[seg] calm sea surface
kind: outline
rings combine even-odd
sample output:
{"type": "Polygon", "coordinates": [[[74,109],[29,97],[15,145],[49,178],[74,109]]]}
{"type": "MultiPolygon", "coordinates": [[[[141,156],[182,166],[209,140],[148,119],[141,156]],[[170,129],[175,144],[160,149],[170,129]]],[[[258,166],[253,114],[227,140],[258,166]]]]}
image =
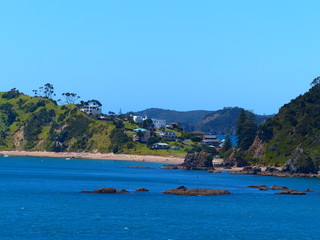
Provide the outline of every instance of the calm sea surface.
{"type": "Polygon", "coordinates": [[[0,239],[57,239],[61,240],[72,239],[173,239],[288,239],[320,239],[320,179],[290,178],[220,174],[211,174],[201,171],[165,170],[159,169],[161,164],[115,161],[42,158],[16,157],[0,157],[0,239]],[[232,195],[216,196],[184,196],[166,195],[160,192],[183,185],[190,188],[222,188],[231,191],[232,195]],[[298,190],[312,189],[315,191],[304,196],[275,195],[273,191],[261,191],[246,187],[251,184],[281,185],[298,190]],[[129,194],[92,194],[80,193],[81,190],[93,190],[103,187],[112,187],[133,191],[129,194]],[[126,168],[126,166],[142,166],[157,167],[154,169],[144,169],[126,168]],[[148,188],[151,192],[133,192],[140,187],[148,188]]]}

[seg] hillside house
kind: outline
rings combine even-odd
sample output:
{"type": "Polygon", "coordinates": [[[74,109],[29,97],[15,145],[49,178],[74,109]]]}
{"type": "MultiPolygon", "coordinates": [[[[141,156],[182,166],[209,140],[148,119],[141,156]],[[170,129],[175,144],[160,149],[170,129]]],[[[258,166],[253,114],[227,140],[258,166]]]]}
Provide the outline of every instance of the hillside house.
{"type": "Polygon", "coordinates": [[[141,123],[144,122],[142,121],[146,119],[140,116],[132,116],[134,122],[137,123],[141,123]]]}
{"type": "Polygon", "coordinates": [[[152,145],[152,148],[155,149],[169,149],[170,146],[166,143],[156,143],[152,145]]]}
{"type": "Polygon", "coordinates": [[[101,107],[97,106],[89,105],[85,105],[81,107],[80,106],[80,111],[81,111],[87,114],[88,115],[94,116],[98,116],[102,115],[102,112],[101,107]]]}
{"type": "Polygon", "coordinates": [[[177,138],[176,134],[172,131],[161,131],[159,134],[160,137],[165,138],[170,140],[175,141],[177,138]]]}
{"type": "Polygon", "coordinates": [[[159,129],[159,128],[167,126],[166,125],[166,120],[155,119],[151,119],[153,123],[154,127],[159,129]]]}
{"type": "Polygon", "coordinates": [[[133,130],[134,131],[133,140],[136,141],[142,142],[145,143],[147,142],[151,135],[150,131],[146,129],[142,128],[138,128],[133,130]]]}
{"type": "Polygon", "coordinates": [[[204,144],[213,146],[218,147],[221,143],[221,141],[214,135],[204,135],[203,138],[202,143],[204,144]]]}

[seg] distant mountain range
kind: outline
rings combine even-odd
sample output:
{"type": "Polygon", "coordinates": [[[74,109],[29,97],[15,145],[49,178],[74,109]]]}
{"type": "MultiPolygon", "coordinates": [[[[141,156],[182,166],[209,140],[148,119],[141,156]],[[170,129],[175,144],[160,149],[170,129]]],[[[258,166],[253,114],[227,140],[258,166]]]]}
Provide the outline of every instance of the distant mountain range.
{"type": "MultiPolygon", "coordinates": [[[[152,108],[141,111],[135,112],[130,112],[130,114],[151,118],[162,119],[166,120],[168,123],[175,122],[184,127],[188,131],[193,131],[197,130],[219,135],[225,135],[229,131],[231,135],[235,135],[235,130],[237,121],[241,108],[237,107],[227,107],[221,110],[213,111],[200,110],[188,111],[182,111],[168,110],[156,108],[152,108]]],[[[268,118],[274,117],[271,115],[255,115],[258,124],[262,123],[268,118]]]]}

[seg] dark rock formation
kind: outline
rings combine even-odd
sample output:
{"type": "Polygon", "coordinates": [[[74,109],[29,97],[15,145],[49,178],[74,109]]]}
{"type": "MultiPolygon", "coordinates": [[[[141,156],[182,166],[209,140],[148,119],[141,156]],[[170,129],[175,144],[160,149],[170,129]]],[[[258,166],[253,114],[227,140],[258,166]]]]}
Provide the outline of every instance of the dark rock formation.
{"type": "Polygon", "coordinates": [[[162,169],[179,169],[179,166],[177,165],[172,164],[170,165],[165,165],[160,168],[162,169]]]}
{"type": "Polygon", "coordinates": [[[280,186],[274,185],[269,189],[272,190],[284,190],[288,189],[288,188],[284,186],[280,186]]]}
{"type": "Polygon", "coordinates": [[[270,189],[267,187],[260,187],[259,190],[266,191],[270,189]]]}
{"type": "Polygon", "coordinates": [[[187,154],[183,163],[179,165],[184,169],[191,170],[204,170],[213,169],[212,159],[212,155],[204,151],[202,151],[198,153],[191,153],[187,154]]]}
{"type": "Polygon", "coordinates": [[[180,187],[164,191],[163,193],[167,194],[182,195],[202,196],[213,195],[219,195],[230,194],[230,192],[226,190],[220,189],[187,189],[186,187],[182,186],[180,187]]]}
{"type": "Polygon", "coordinates": [[[150,191],[148,189],[144,188],[139,188],[135,190],[137,191],[141,191],[145,192],[150,191]]]}
{"type": "Polygon", "coordinates": [[[124,189],[121,190],[117,190],[116,193],[128,193],[130,192],[124,189]]]}
{"type": "Polygon", "coordinates": [[[313,192],[313,190],[309,189],[307,189],[303,192],[313,192]]]}
{"type": "Polygon", "coordinates": [[[303,148],[297,147],[291,155],[290,159],[287,162],[285,166],[282,170],[282,172],[299,173],[309,174],[310,173],[317,173],[317,170],[315,165],[313,161],[309,155],[304,152],[303,148]]]}
{"type": "Polygon", "coordinates": [[[260,188],[258,189],[263,188],[268,188],[268,186],[264,185],[260,185],[262,184],[258,185],[250,185],[247,187],[254,188],[260,188]]]}
{"type": "Polygon", "coordinates": [[[92,190],[94,191],[84,190],[80,192],[85,193],[128,193],[130,192],[124,189],[120,190],[117,191],[115,188],[100,188],[102,189],[92,190]]]}
{"type": "Polygon", "coordinates": [[[277,194],[281,194],[294,195],[307,195],[305,194],[307,193],[296,190],[290,189],[286,189],[284,190],[283,190],[279,192],[275,193],[277,194]]]}

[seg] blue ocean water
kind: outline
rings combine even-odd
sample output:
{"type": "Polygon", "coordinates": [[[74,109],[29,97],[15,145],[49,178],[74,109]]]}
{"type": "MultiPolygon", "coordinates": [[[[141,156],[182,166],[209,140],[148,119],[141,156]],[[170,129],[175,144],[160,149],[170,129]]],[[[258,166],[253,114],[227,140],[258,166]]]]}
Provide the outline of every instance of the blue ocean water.
{"type": "Polygon", "coordinates": [[[17,157],[0,157],[0,239],[129,239],[232,239],[320,239],[320,179],[296,178],[282,178],[244,175],[212,174],[201,171],[167,170],[159,169],[161,164],[115,161],[93,160],[43,158],[17,157]],[[166,195],[161,192],[182,185],[191,188],[220,188],[230,190],[232,195],[214,196],[184,196],[166,195]],[[251,184],[281,185],[298,190],[312,189],[315,191],[304,196],[277,195],[272,191],[262,191],[246,187],[251,184]],[[94,194],[80,193],[81,190],[94,190],[102,187],[112,187],[133,191],[129,194],[94,194]],[[127,166],[142,166],[157,167],[154,169],[127,168],[127,166]],[[151,192],[134,192],[139,187],[149,188],[151,192]]]}

